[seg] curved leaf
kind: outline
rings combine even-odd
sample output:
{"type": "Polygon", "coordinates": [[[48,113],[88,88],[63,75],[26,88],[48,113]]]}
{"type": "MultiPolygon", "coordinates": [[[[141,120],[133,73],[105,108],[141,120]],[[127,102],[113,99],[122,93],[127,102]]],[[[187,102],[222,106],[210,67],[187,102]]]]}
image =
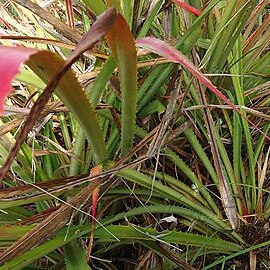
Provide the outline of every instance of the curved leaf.
{"type": "Polygon", "coordinates": [[[163,41],[156,38],[151,37],[147,37],[136,41],[137,46],[142,47],[160,55],[170,60],[175,63],[178,63],[182,65],[187,69],[202,83],[212,91],[215,95],[221,99],[227,104],[231,106],[234,110],[240,113],[240,110],[224,95],[215,87],[209,79],[205,77],[191,61],[184,55],[179,51],[167,43],[163,41]]]}
{"type": "MultiPolygon", "coordinates": [[[[75,104],[71,97],[76,93],[72,93],[73,89],[70,87],[69,83],[72,84],[77,79],[70,77],[69,82],[64,84],[62,79],[65,75],[72,76],[71,73],[70,68],[75,61],[78,60],[82,53],[92,48],[110,29],[116,18],[117,14],[115,9],[111,8],[99,16],[89,31],[85,34],[72,54],[64,63],[57,62],[56,66],[50,66],[50,68],[46,67],[46,57],[42,62],[37,62],[41,59],[34,54],[32,55],[33,61],[29,61],[28,64],[31,68],[45,79],[48,79],[48,75],[54,75],[50,79],[46,87],[33,106],[30,113],[26,118],[24,126],[22,128],[18,138],[9,155],[4,165],[0,170],[0,179],[2,179],[8,170],[21,145],[22,144],[33,127],[35,122],[39,117],[42,111],[45,107],[53,92],[59,84],[63,83],[65,88],[58,87],[63,90],[63,94],[69,92],[69,96],[64,101],[69,106],[74,105],[73,107],[77,108],[81,107],[81,113],[84,113],[83,117],[79,119],[83,123],[87,118],[92,117],[94,125],[88,125],[86,126],[92,130],[88,134],[90,142],[93,148],[95,148],[94,154],[96,158],[96,162],[100,163],[105,160],[106,156],[105,144],[102,140],[102,134],[92,109],[89,105],[89,113],[85,113],[83,108],[84,104],[79,103],[75,104]],[[99,144],[95,145],[95,140],[99,144]],[[68,92],[67,89],[71,89],[68,92]]],[[[0,58],[5,52],[7,47],[1,47],[2,53],[0,49],[0,58]]],[[[85,95],[84,99],[81,94],[81,100],[87,100],[85,95]]],[[[10,50],[16,50],[16,48],[10,48],[10,50]]],[[[0,62],[3,66],[6,63],[0,62]]],[[[41,52],[40,56],[44,56],[41,52]]],[[[23,62],[23,57],[20,58],[23,62]]],[[[50,53],[48,52],[42,52],[45,53],[50,53]]]]}
{"type": "Polygon", "coordinates": [[[170,60],[175,63],[178,63],[184,66],[194,76],[220,99],[230,106],[233,110],[237,112],[248,122],[257,130],[262,134],[270,141],[270,137],[266,134],[254,123],[245,116],[238,107],[234,104],[219,90],[217,88],[205,75],[201,73],[197,67],[184,55],[179,51],[167,43],[163,41],[156,38],[151,37],[147,37],[136,41],[137,46],[142,47],[160,55],[170,60]]]}
{"type": "MultiPolygon", "coordinates": [[[[136,226],[127,226],[115,225],[111,225],[106,227],[106,229],[119,239],[124,239],[132,241],[145,240],[156,241],[160,240],[163,242],[181,244],[189,246],[199,246],[201,247],[227,251],[239,251],[243,248],[239,245],[223,240],[195,234],[175,231],[166,231],[158,232],[152,228],[147,228],[136,226]]],[[[111,234],[110,234],[103,228],[98,228],[95,232],[95,237],[100,239],[100,241],[105,242],[110,241],[115,241],[111,234]]]]}

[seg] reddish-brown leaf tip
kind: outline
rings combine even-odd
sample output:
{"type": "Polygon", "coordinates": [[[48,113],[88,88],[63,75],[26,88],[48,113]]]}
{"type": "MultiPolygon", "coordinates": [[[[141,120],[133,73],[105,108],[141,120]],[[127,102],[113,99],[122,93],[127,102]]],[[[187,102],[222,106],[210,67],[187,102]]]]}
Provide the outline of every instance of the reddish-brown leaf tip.
{"type": "Polygon", "coordinates": [[[78,45],[66,64],[72,63],[76,61],[81,54],[88,50],[89,50],[107,34],[113,25],[117,17],[117,12],[115,8],[109,8],[109,9],[105,11],[105,12],[98,16],[96,20],[89,30],[82,38],[79,42],[78,45]]]}
{"type": "Polygon", "coordinates": [[[200,16],[201,12],[201,11],[184,2],[180,0],[172,0],[173,2],[181,7],[190,13],[195,15],[196,16],[200,16]]]}

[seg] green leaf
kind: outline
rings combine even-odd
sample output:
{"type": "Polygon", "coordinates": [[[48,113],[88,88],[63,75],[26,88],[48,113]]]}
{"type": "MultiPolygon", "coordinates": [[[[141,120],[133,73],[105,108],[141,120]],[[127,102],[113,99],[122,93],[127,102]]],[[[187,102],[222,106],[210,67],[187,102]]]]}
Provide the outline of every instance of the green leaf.
{"type": "Polygon", "coordinates": [[[101,0],[79,0],[97,16],[101,14],[101,13],[105,11],[106,7],[103,1],[101,0]]]}
{"type": "Polygon", "coordinates": [[[118,16],[112,28],[107,35],[110,45],[118,67],[121,89],[122,111],[122,119],[121,142],[121,152],[122,156],[126,156],[132,148],[133,144],[135,128],[136,109],[137,103],[137,56],[135,44],[132,35],[126,22],[122,15],[118,15],[118,16]]]}
{"type": "MultiPolygon", "coordinates": [[[[160,240],[163,242],[187,245],[188,246],[198,246],[206,248],[228,251],[239,251],[243,248],[241,246],[236,244],[219,239],[194,234],[175,231],[166,231],[158,232],[152,228],[146,228],[138,226],[128,226],[114,225],[110,225],[105,228],[116,237],[123,240],[126,239],[136,242],[139,240],[143,240],[156,241],[160,240]]],[[[111,241],[115,241],[115,238],[112,238],[112,235],[107,232],[104,228],[100,228],[95,231],[95,237],[100,239],[98,241],[106,242],[111,241]]]]}
{"type": "Polygon", "coordinates": [[[201,213],[205,215],[215,223],[212,223],[214,227],[219,229],[226,230],[226,224],[216,215],[212,212],[208,210],[203,206],[200,204],[195,203],[191,201],[184,195],[169,187],[164,185],[160,182],[145,175],[137,171],[130,169],[126,169],[120,171],[116,173],[116,175],[124,178],[133,182],[154,190],[157,192],[161,193],[163,195],[167,196],[167,198],[177,201],[192,209],[201,213]]]}
{"type": "MultiPolygon", "coordinates": [[[[80,125],[84,131],[88,140],[91,144],[97,163],[103,162],[106,157],[105,143],[103,139],[102,133],[99,125],[97,117],[87,97],[85,92],[82,88],[72,70],[69,70],[63,78],[61,79],[55,92],[56,94],[63,102],[74,114],[80,125]]],[[[44,54],[39,54],[29,65],[40,78],[46,83],[48,83],[49,79],[53,77],[56,72],[61,68],[64,62],[61,58],[54,54],[47,52],[44,54]],[[43,67],[42,69],[39,67],[43,67]]]]}
{"type": "Polygon", "coordinates": [[[77,240],[73,240],[65,245],[65,259],[67,270],[79,269],[83,270],[87,270],[91,269],[88,264],[87,261],[85,251],[79,244],[77,240]]]}

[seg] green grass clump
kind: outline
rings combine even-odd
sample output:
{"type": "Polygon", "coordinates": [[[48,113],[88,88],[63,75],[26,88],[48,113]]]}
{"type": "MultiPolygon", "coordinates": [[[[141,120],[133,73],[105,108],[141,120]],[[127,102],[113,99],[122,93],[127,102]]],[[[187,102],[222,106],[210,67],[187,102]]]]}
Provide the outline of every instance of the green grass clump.
{"type": "Polygon", "coordinates": [[[4,165],[9,156],[10,148],[18,139],[24,120],[48,83],[76,47],[83,34],[93,27],[96,17],[112,6],[118,10],[116,22],[109,25],[105,36],[91,51],[86,50],[57,85],[56,90],[43,110],[38,112],[39,117],[3,179],[0,195],[0,269],[148,269],[267,269],[270,264],[268,259],[270,198],[268,190],[269,184],[269,82],[270,70],[269,43],[270,39],[268,1],[185,1],[185,9],[175,1],[121,0],[101,1],[55,1],[45,4],[41,1],[0,1],[1,18],[0,23],[0,44],[7,46],[21,46],[52,51],[41,54],[32,64],[26,61],[13,81],[13,90],[6,101],[5,113],[0,118],[0,166],[4,165]],[[166,45],[159,41],[148,50],[141,44],[146,36],[165,41],[166,45]],[[175,55],[181,58],[174,62],[175,55]]]}

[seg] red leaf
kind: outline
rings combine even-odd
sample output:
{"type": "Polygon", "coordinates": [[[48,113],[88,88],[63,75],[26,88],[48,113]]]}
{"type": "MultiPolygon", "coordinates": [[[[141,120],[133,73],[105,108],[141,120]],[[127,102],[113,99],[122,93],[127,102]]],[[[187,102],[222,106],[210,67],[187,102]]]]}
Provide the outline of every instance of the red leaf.
{"type": "MultiPolygon", "coordinates": [[[[95,222],[96,215],[97,211],[97,206],[99,194],[99,187],[98,187],[94,189],[92,196],[92,217],[94,218],[93,222],[95,222]]],[[[90,176],[94,176],[99,174],[102,173],[102,166],[100,165],[96,165],[98,166],[93,167],[91,170],[90,176]]]]}
{"type": "Polygon", "coordinates": [[[231,102],[226,96],[219,91],[205,75],[201,73],[195,65],[184,55],[179,51],[167,43],[163,41],[156,38],[151,37],[147,37],[136,41],[137,46],[142,47],[160,55],[172,61],[173,62],[178,63],[182,65],[187,69],[203,84],[210,90],[219,98],[227,104],[234,110],[239,113],[242,117],[269,140],[270,140],[270,137],[266,134],[255,124],[250,120],[240,111],[238,107],[231,102]]]}
{"type": "Polygon", "coordinates": [[[3,106],[4,106],[5,99],[11,91],[12,89],[11,85],[12,81],[13,78],[19,73],[21,64],[28,60],[30,56],[38,52],[38,51],[34,49],[13,47],[0,46],[0,60],[1,58],[0,65],[0,114],[3,110],[3,106]]]}
{"type": "MultiPolygon", "coordinates": [[[[93,247],[94,236],[94,232],[96,227],[96,222],[97,206],[99,194],[99,186],[98,186],[93,190],[92,197],[92,220],[91,233],[89,241],[89,245],[87,251],[87,260],[89,261],[91,256],[91,252],[93,247]]],[[[103,166],[99,165],[97,166],[96,166],[91,169],[90,176],[92,176],[100,174],[102,171],[102,167],[103,166]]]]}
{"type": "Polygon", "coordinates": [[[185,4],[187,3],[180,1],[182,0],[172,0],[172,2],[173,2],[181,7],[187,11],[197,16],[199,16],[201,13],[201,11],[193,7],[188,4],[185,4]]]}
{"type": "Polygon", "coordinates": [[[187,69],[202,83],[212,91],[215,95],[221,99],[235,110],[238,112],[240,112],[238,108],[224,95],[215,87],[209,79],[204,76],[192,62],[184,55],[179,51],[165,42],[161,40],[155,38],[149,37],[148,37],[138,40],[137,40],[136,44],[141,47],[148,49],[172,61],[173,62],[178,63],[182,65],[187,69]]]}
{"type": "Polygon", "coordinates": [[[93,218],[96,218],[97,209],[97,205],[99,194],[99,188],[97,188],[93,191],[92,200],[92,214],[93,218]]]}

